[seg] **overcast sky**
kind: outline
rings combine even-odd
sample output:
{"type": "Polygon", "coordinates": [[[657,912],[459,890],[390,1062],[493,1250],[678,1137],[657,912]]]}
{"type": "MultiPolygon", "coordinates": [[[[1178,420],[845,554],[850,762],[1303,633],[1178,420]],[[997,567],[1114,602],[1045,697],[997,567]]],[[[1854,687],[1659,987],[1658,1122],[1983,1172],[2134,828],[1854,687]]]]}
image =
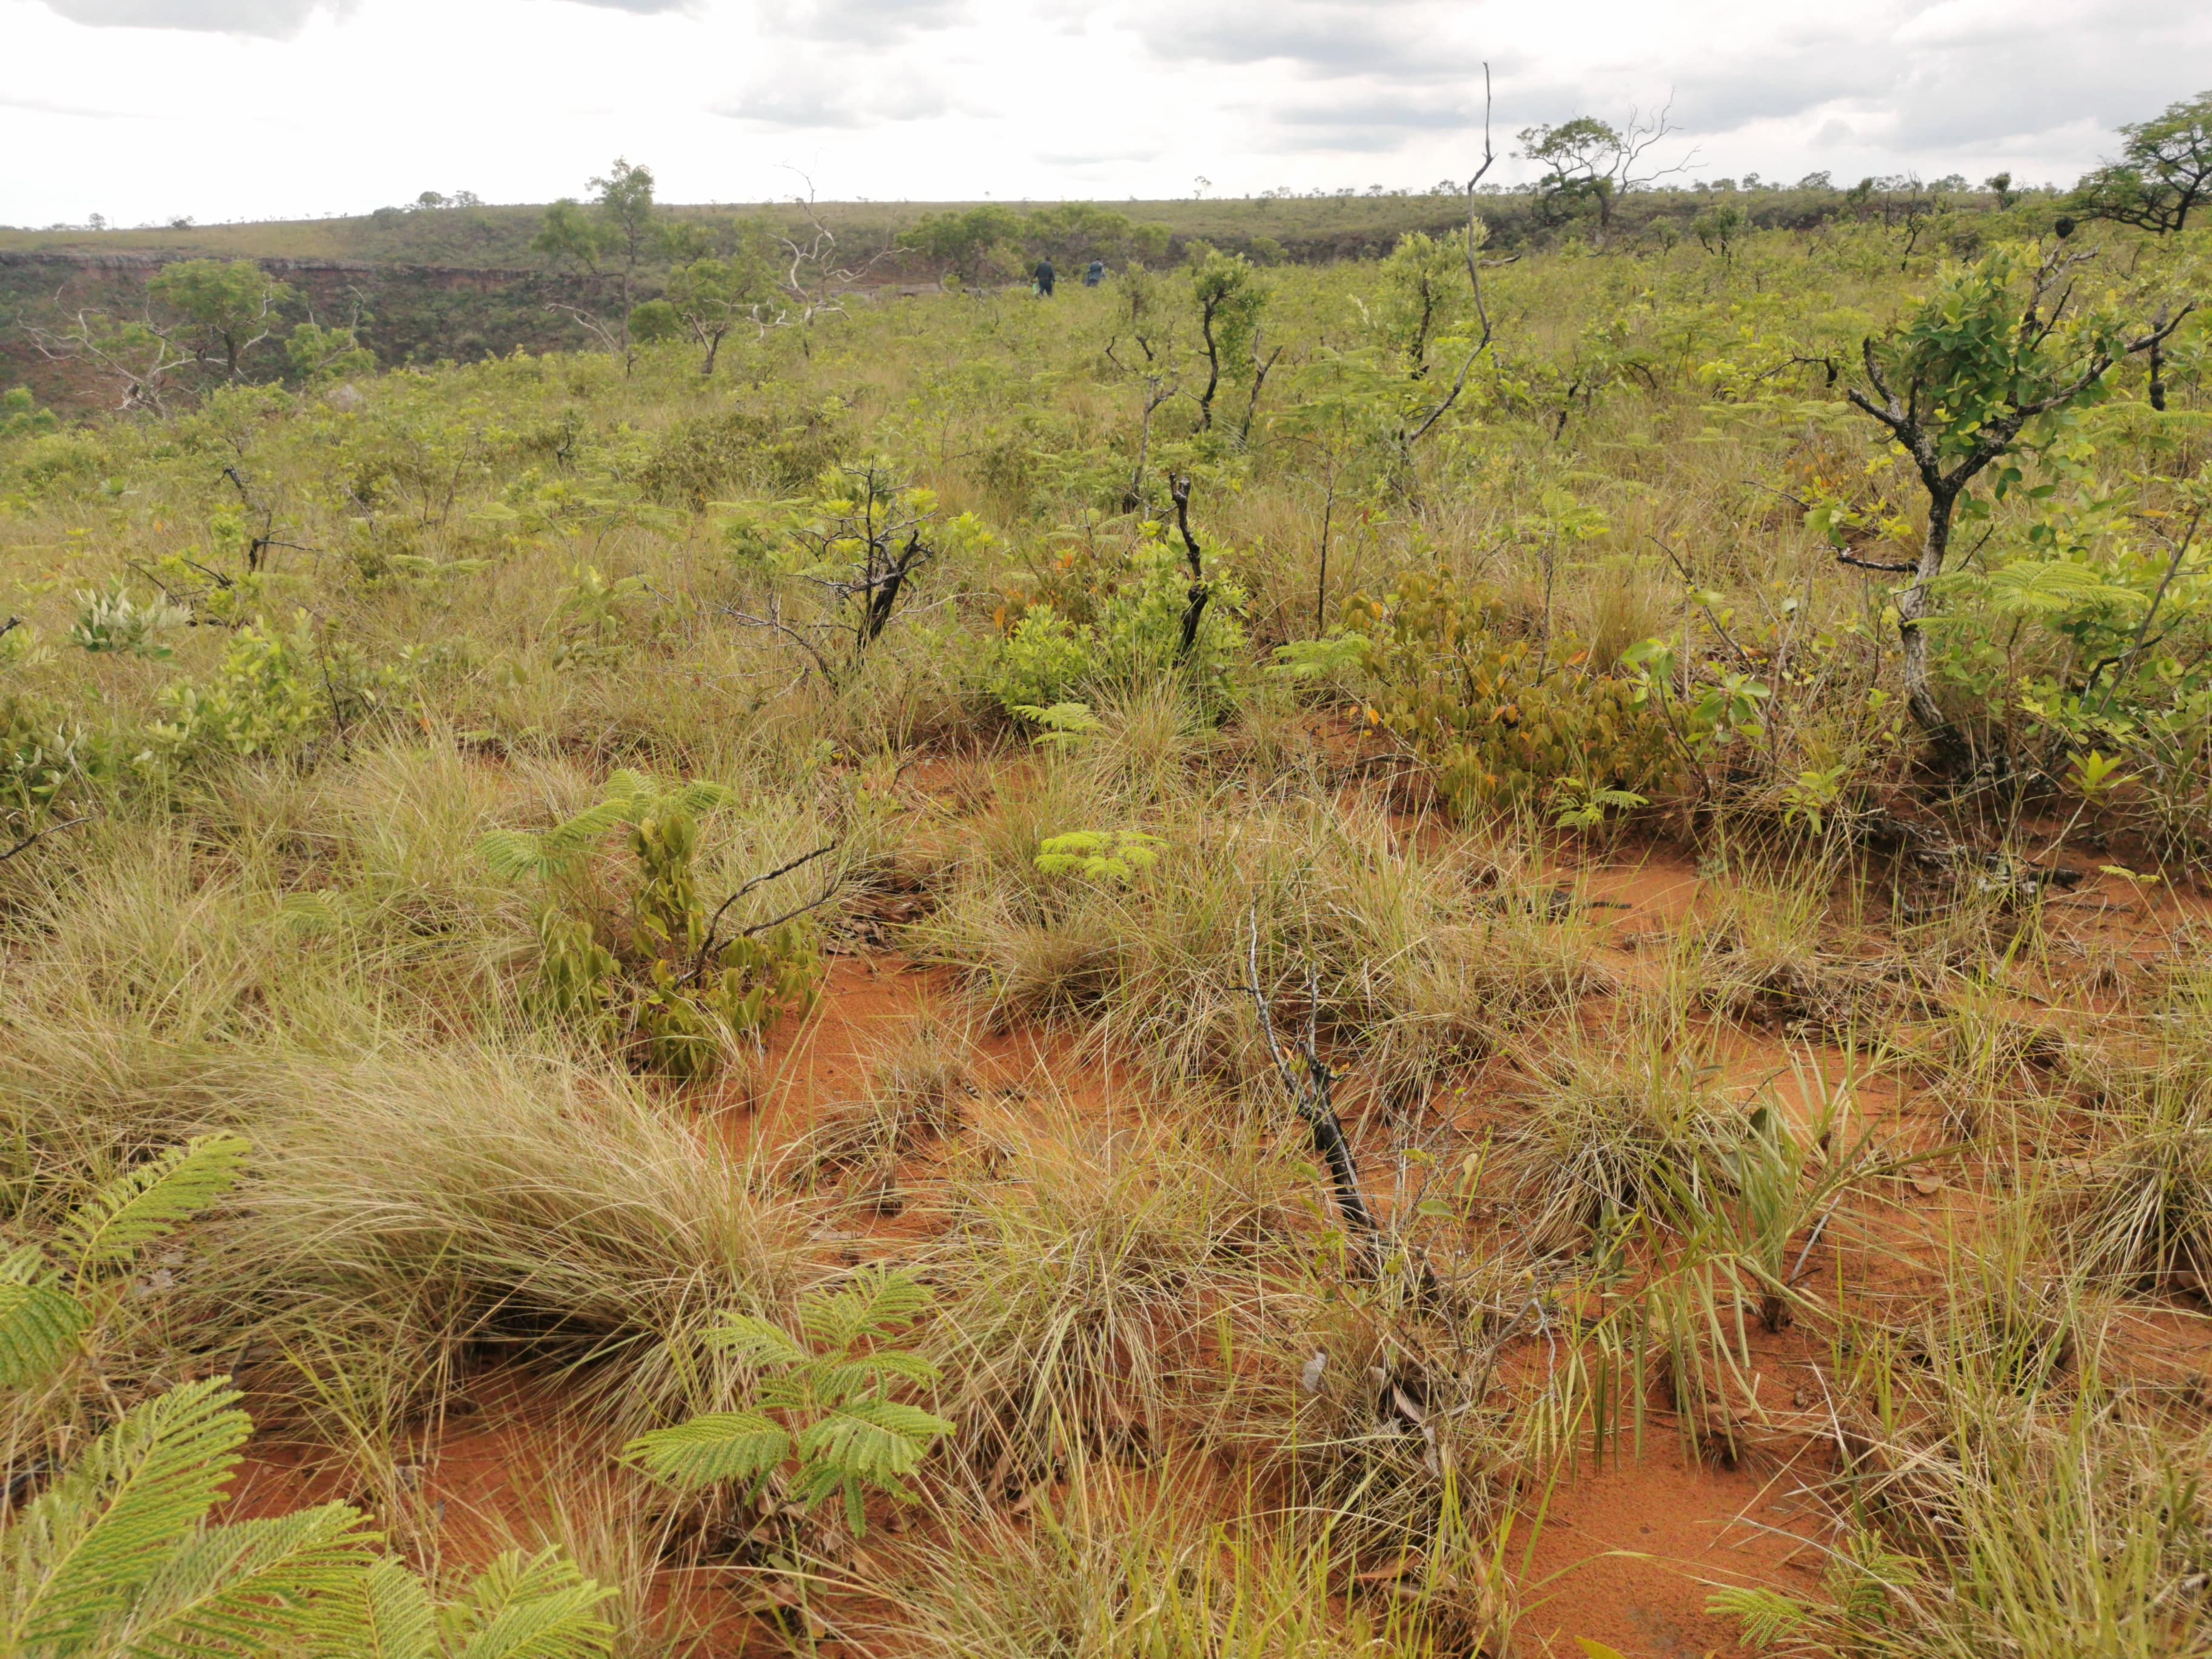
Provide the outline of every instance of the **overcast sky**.
{"type": "Polygon", "coordinates": [[[1668,102],[1699,176],[1965,173],[2069,181],[2110,146],[2110,129],[2212,85],[2212,5],[2199,0],[1861,0],[1850,6],[1769,0],[0,0],[0,223],[264,217],[363,211],[433,189],[521,202],[576,192],[617,154],[654,167],[665,200],[738,202],[791,193],[804,172],[823,198],[1109,198],[1427,184],[1469,171],[1480,146],[1482,63],[1492,64],[1500,148],[1523,125],[1587,112],[1615,119],[1668,102]]]}

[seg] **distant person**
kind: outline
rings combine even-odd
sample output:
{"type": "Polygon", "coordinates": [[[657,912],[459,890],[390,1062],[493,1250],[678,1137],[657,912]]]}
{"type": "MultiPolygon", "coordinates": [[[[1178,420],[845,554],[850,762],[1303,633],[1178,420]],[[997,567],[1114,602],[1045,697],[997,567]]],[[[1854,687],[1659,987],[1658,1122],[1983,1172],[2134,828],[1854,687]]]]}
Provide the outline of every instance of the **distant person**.
{"type": "Polygon", "coordinates": [[[1084,281],[1085,287],[1096,287],[1102,284],[1106,274],[1104,264],[1101,259],[1094,258],[1089,264],[1085,274],[1084,281]]]}
{"type": "Polygon", "coordinates": [[[1036,293],[1042,297],[1053,297],[1056,276],[1054,268],[1049,258],[1046,258],[1040,260],[1035,270],[1034,276],[1036,293]]]}

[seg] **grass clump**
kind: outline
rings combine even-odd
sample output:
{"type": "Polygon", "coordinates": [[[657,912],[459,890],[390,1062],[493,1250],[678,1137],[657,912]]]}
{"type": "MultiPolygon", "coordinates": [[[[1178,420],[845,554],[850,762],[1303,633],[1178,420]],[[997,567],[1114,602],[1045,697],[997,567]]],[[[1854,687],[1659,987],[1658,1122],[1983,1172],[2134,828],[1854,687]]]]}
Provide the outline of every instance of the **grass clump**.
{"type": "Polygon", "coordinates": [[[781,1310],[811,1277],[800,1217],[760,1189],[749,1166],[676,1121],[620,1073],[582,1071],[542,1056],[482,1049],[402,1055],[342,1069],[303,1066],[268,1073],[256,1199],[224,1231],[222,1270],[205,1292],[210,1316],[235,1322],[276,1388],[288,1368],[364,1364],[401,1391],[404,1410],[423,1411],[486,1364],[514,1359],[574,1374],[585,1396],[618,1423],[638,1423],[714,1396],[718,1372],[699,1363],[698,1333],[718,1313],[781,1310]]]}

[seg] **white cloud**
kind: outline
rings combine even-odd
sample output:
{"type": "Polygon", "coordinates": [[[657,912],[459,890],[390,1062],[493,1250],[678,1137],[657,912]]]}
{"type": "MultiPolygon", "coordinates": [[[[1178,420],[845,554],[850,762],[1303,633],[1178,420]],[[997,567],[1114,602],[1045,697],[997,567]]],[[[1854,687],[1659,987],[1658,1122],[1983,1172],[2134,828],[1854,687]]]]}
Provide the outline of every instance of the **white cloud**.
{"type": "Polygon", "coordinates": [[[282,39],[296,34],[310,16],[319,10],[341,9],[346,0],[46,0],[53,10],[73,22],[94,27],[121,27],[241,33],[282,39]]]}
{"type": "Polygon", "coordinates": [[[670,199],[739,201],[787,193],[799,167],[825,195],[921,199],[1182,195],[1204,173],[1219,195],[1276,186],[1413,185],[1468,171],[1480,143],[1483,64],[1494,73],[1498,141],[1531,124],[1672,103],[1672,117],[1712,174],[1988,171],[2065,180],[2094,161],[2113,127],[2212,82],[2212,9],[2191,0],[1867,0],[1848,11],[1746,0],[1587,0],[1575,8],[1493,0],[0,0],[0,152],[40,160],[0,173],[0,222],[246,216],[362,210],[434,188],[522,201],[575,192],[617,153],[653,164],[670,199]]]}

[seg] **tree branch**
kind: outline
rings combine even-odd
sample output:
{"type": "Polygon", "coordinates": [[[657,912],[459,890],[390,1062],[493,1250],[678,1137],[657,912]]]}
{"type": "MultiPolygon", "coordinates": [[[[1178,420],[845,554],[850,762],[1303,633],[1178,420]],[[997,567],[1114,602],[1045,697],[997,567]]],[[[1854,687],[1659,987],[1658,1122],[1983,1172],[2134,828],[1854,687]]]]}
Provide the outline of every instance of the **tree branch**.
{"type": "Polygon", "coordinates": [[[1480,222],[1476,205],[1476,189],[1495,162],[1491,129],[1492,97],[1490,66],[1485,62],[1486,103],[1483,161],[1464,189],[1468,203],[1468,222],[1466,233],[1466,264],[1480,330],[1479,339],[1462,362],[1450,390],[1411,433],[1401,437],[1401,447],[1410,465],[1411,448],[1457,404],[1474,363],[1490,349],[1494,333],[1480,280],[1481,263],[1478,258],[1480,222]]]}
{"type": "Polygon", "coordinates": [[[1256,905],[1250,915],[1246,993],[1253,998],[1270,1057],[1299,1117],[1310,1127],[1316,1152],[1328,1162],[1338,1210],[1373,1268],[1382,1266],[1381,1229],[1364,1198],[1353,1156],[1333,1105],[1332,1094],[1337,1074],[1317,1048],[1318,990],[1313,970],[1309,963],[1309,1001],[1306,1036],[1296,1065],[1285,1054],[1275,1030],[1269,997],[1260,983],[1258,969],[1259,926],[1256,905]]]}
{"type": "Polygon", "coordinates": [[[88,821],[91,814],[85,814],[62,823],[47,826],[20,840],[3,853],[0,853],[0,863],[7,862],[46,837],[88,821]]]}
{"type": "MultiPolygon", "coordinates": [[[[723,917],[731,906],[756,888],[793,872],[835,850],[840,843],[833,840],[770,871],[751,877],[722,902],[712,916],[705,939],[685,980],[696,979],[716,949],[716,936],[723,917]]],[[[742,931],[734,937],[744,938],[815,907],[809,905],[770,922],[742,931]]],[[[823,899],[815,900],[815,905],[826,901],[826,890],[823,899]]]]}

